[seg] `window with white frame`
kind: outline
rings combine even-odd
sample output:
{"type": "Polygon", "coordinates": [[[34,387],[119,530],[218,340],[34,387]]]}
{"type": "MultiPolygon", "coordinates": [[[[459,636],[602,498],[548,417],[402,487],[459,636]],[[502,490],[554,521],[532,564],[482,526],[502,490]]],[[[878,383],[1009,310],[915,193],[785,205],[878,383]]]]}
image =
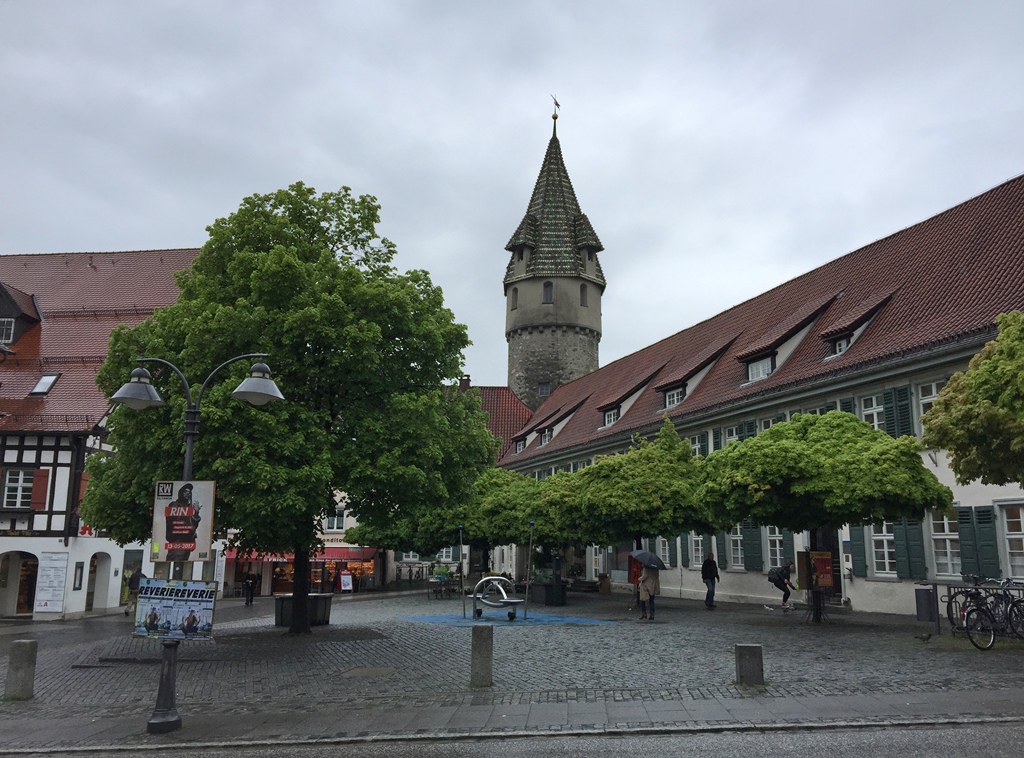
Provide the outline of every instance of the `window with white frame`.
{"type": "Polygon", "coordinates": [[[670,566],[669,553],[669,543],[667,539],[659,536],[656,540],[656,553],[662,560],[666,566],[670,566]]]}
{"type": "Polygon", "coordinates": [[[872,550],[874,570],[875,575],[896,575],[896,557],[894,533],[894,525],[891,521],[881,524],[874,524],[871,528],[872,550]]]}
{"type": "Polygon", "coordinates": [[[919,395],[920,415],[924,415],[932,406],[946,382],[944,380],[930,383],[919,385],[919,395]]]}
{"type": "Polygon", "coordinates": [[[0,318],[0,343],[7,344],[11,343],[13,340],[15,319],[11,318],[0,318]]]}
{"type": "Polygon", "coordinates": [[[882,395],[878,395],[861,398],[862,419],[869,424],[875,429],[885,430],[885,415],[882,395]]]}
{"type": "Polygon", "coordinates": [[[419,561],[420,559],[419,554],[415,552],[405,552],[402,557],[402,561],[405,562],[419,561]]]}
{"type": "Polygon", "coordinates": [[[1024,517],[1021,506],[1009,506],[1002,509],[1003,513],[1009,572],[1012,577],[1024,577],[1024,517]]]}
{"type": "Polygon", "coordinates": [[[553,437],[553,429],[550,427],[544,429],[540,436],[540,444],[541,446],[545,445],[551,441],[553,437]]]}
{"type": "Polygon", "coordinates": [[[345,512],[344,511],[332,516],[328,516],[325,518],[324,527],[325,531],[344,531],[345,527],[345,512]]]}
{"type": "Polygon", "coordinates": [[[729,533],[728,538],[730,552],[729,557],[729,566],[738,567],[744,567],[744,561],[743,538],[741,525],[735,525],[729,533]]]}
{"type": "Polygon", "coordinates": [[[526,446],[526,440],[517,440],[515,450],[516,453],[520,453],[524,451],[526,446]]]}
{"type": "Polygon", "coordinates": [[[938,511],[933,511],[931,519],[932,540],[936,571],[936,575],[957,575],[961,574],[960,548],[957,519],[955,513],[948,515],[938,511]]]}
{"type": "Polygon", "coordinates": [[[767,357],[751,362],[747,364],[747,377],[750,382],[759,380],[767,377],[771,375],[773,367],[774,356],[767,356],[767,357]]]}
{"type": "Polygon", "coordinates": [[[617,422],[620,414],[620,409],[617,407],[615,408],[604,412],[604,426],[610,426],[617,422]]]}
{"type": "Polygon", "coordinates": [[[852,338],[851,335],[846,335],[834,339],[832,343],[832,355],[840,355],[846,352],[849,348],[852,342],[852,338]]]}
{"type": "Polygon", "coordinates": [[[761,431],[766,431],[777,422],[777,418],[769,418],[767,419],[762,419],[760,423],[761,431]]]}
{"type": "Polygon", "coordinates": [[[724,428],[724,444],[727,444],[738,439],[738,428],[734,426],[724,428]]]}
{"type": "Polygon", "coordinates": [[[584,459],[586,460],[576,461],[572,462],[569,467],[569,472],[575,472],[592,465],[592,459],[584,459]]]}
{"type": "Polygon", "coordinates": [[[32,487],[34,475],[34,469],[22,468],[9,468],[4,473],[4,488],[3,507],[8,508],[28,508],[31,504],[32,487]]]}
{"type": "Polygon", "coordinates": [[[691,567],[699,567],[704,561],[704,542],[702,536],[691,533],[689,536],[691,561],[691,567]]]}
{"type": "Polygon", "coordinates": [[[707,452],[702,449],[701,441],[701,435],[692,435],[688,438],[690,443],[692,455],[694,456],[703,455],[707,452]]]}
{"type": "Polygon", "coordinates": [[[683,401],[685,393],[685,387],[678,387],[665,391],[665,408],[673,407],[679,404],[683,401]]]}
{"type": "Polygon", "coordinates": [[[454,552],[452,547],[446,547],[439,551],[436,555],[435,560],[440,561],[445,561],[450,562],[456,560],[453,556],[454,556],[454,552]]]}
{"type": "Polygon", "coordinates": [[[771,526],[766,527],[768,554],[768,567],[771,568],[783,566],[784,560],[784,542],[782,530],[779,527],[771,526]]]}

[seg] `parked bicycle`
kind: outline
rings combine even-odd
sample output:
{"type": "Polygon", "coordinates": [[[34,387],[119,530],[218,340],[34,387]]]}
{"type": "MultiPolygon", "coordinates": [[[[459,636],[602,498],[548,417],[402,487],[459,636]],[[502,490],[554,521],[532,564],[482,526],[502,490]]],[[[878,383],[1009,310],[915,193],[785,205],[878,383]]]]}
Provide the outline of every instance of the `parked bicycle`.
{"type": "Polygon", "coordinates": [[[1024,599],[1019,594],[1021,587],[1009,579],[995,580],[977,576],[970,576],[973,586],[958,589],[947,597],[947,614],[954,634],[960,631],[965,632],[973,645],[982,651],[992,648],[996,636],[1024,638],[1024,599]]]}

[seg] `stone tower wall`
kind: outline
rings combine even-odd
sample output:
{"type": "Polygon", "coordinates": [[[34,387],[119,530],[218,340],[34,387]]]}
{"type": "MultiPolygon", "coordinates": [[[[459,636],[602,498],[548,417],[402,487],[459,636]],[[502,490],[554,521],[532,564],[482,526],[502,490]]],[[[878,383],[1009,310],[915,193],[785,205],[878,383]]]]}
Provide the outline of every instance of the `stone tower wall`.
{"type": "Polygon", "coordinates": [[[541,383],[548,383],[552,391],[557,387],[593,371],[599,367],[598,347],[601,334],[595,330],[582,327],[552,326],[536,326],[512,330],[506,335],[509,347],[508,376],[508,387],[529,407],[534,410],[547,398],[539,395],[538,388],[541,383]]]}

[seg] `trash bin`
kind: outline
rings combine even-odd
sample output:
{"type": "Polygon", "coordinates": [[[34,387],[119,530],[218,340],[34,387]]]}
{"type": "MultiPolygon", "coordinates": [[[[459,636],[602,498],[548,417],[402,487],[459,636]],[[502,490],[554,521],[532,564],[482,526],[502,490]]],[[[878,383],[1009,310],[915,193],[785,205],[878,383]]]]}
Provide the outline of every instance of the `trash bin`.
{"type": "Polygon", "coordinates": [[[916,608],[916,620],[924,622],[936,622],[935,596],[935,591],[933,587],[921,588],[915,588],[916,608]]]}

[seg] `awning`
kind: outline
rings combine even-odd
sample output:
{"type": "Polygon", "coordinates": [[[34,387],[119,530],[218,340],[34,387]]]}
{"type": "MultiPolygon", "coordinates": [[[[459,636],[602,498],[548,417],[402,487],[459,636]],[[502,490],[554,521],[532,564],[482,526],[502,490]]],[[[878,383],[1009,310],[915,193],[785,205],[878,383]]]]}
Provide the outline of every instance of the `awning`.
{"type": "MultiPolygon", "coordinates": [[[[310,562],[320,562],[330,560],[357,561],[365,561],[372,560],[377,552],[377,548],[363,547],[326,547],[319,554],[310,556],[310,562]]],[[[280,555],[254,555],[251,560],[274,562],[293,562],[293,554],[282,554],[280,555]]],[[[225,559],[234,560],[237,556],[237,550],[232,548],[225,551],[225,559]]]]}

